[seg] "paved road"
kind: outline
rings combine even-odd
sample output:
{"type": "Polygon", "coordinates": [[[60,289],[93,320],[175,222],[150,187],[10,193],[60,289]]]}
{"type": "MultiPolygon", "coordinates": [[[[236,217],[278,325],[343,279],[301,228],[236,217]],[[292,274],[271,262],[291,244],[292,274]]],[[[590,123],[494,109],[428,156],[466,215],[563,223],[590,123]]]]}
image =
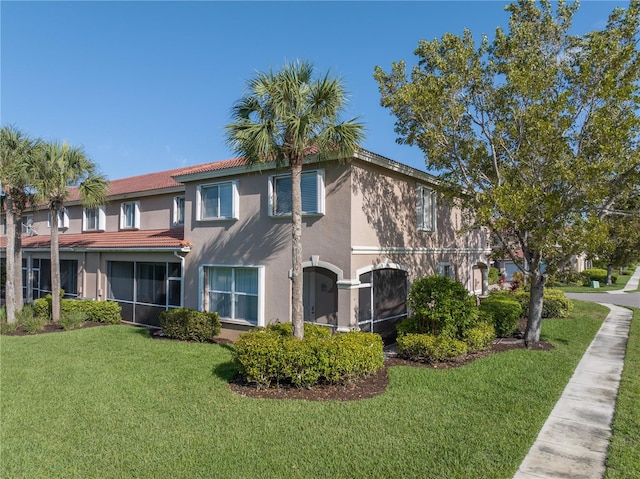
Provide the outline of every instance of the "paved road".
{"type": "Polygon", "coordinates": [[[606,303],[623,306],[628,306],[640,308],[640,292],[628,293],[622,293],[614,294],[605,292],[603,293],[565,293],[568,298],[600,303],[606,303]]]}

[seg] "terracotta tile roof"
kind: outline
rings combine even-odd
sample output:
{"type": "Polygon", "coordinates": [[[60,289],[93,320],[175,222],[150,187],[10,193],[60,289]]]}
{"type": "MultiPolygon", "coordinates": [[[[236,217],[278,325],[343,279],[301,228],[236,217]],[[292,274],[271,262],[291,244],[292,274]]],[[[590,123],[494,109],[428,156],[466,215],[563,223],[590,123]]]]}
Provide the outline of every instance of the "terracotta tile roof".
{"type": "Polygon", "coordinates": [[[231,168],[243,166],[247,165],[246,159],[242,158],[234,158],[230,159],[216,162],[198,165],[188,168],[184,168],[180,172],[172,174],[174,176],[198,173],[221,170],[231,168]]]}
{"type": "MultiPolygon", "coordinates": [[[[148,230],[67,234],[59,234],[60,249],[74,248],[85,249],[129,249],[143,248],[156,249],[178,249],[190,246],[190,243],[184,240],[184,232],[180,229],[174,230],[148,230]]],[[[50,248],[50,236],[22,236],[22,245],[24,249],[35,248],[50,248]]],[[[1,236],[0,241],[0,247],[6,247],[6,236],[1,236]]]]}
{"type": "MultiPolygon", "coordinates": [[[[232,159],[191,166],[175,169],[112,180],[109,181],[109,185],[108,196],[115,196],[125,194],[144,192],[180,187],[183,185],[175,181],[173,177],[179,175],[218,170],[246,165],[246,160],[239,158],[232,159]]],[[[69,201],[79,201],[78,188],[71,188],[70,191],[69,201]]]]}

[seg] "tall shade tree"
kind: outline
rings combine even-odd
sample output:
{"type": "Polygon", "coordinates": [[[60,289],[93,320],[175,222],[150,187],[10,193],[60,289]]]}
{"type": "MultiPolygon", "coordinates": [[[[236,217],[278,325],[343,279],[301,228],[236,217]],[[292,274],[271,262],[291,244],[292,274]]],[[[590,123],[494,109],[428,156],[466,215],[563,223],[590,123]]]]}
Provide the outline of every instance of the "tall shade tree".
{"type": "Polygon", "coordinates": [[[579,36],[568,34],[578,5],[559,1],[554,9],[549,1],[520,0],[504,8],[511,14],[508,31],[497,28],[492,42],[484,35],[477,46],[469,29],[460,36],[449,33],[431,41],[420,40],[415,53],[419,60],[408,75],[405,61],[393,63],[389,74],[377,66],[374,72],[381,94],[381,104],[395,114],[398,142],[418,146],[425,154],[427,166],[441,172],[445,194],[465,189],[464,204],[474,213],[477,223],[488,226],[530,281],[530,306],[525,341],[530,348],[539,342],[543,293],[546,279],[544,265],[550,265],[596,241],[591,236],[602,233],[601,220],[640,178],[638,86],[640,63],[637,50],[639,1],[633,0],[627,9],[614,9],[604,29],[579,36]]]}
{"type": "Polygon", "coordinates": [[[31,167],[33,174],[32,180],[37,200],[47,204],[50,216],[51,236],[51,274],[52,296],[52,320],[57,321],[60,317],[60,304],[61,290],[59,248],[59,215],[64,211],[65,203],[69,196],[71,187],[77,187],[81,201],[86,207],[94,208],[105,204],[108,184],[104,176],[97,171],[97,166],[86,155],[81,147],[73,147],[66,143],[52,142],[44,144],[41,155],[36,158],[31,167]]]}
{"type": "Polygon", "coordinates": [[[22,277],[22,214],[29,205],[30,195],[29,185],[30,181],[30,176],[27,166],[30,160],[36,153],[40,145],[40,141],[29,137],[19,130],[12,126],[4,126],[0,131],[0,183],[2,190],[2,208],[5,212],[7,244],[6,251],[6,282],[5,293],[7,320],[10,324],[16,320],[16,312],[22,308],[23,302],[22,277]]]}
{"type": "Polygon", "coordinates": [[[340,79],[325,75],[314,78],[314,67],[303,60],[285,66],[279,71],[260,72],[247,83],[248,94],[237,102],[232,109],[233,122],[226,127],[227,143],[237,155],[245,158],[249,164],[274,162],[277,168],[286,168],[291,172],[292,182],[292,320],[294,337],[301,339],[304,334],[303,311],[302,255],[301,229],[302,221],[301,176],[304,158],[314,155],[319,162],[330,158],[346,159],[351,157],[364,135],[364,127],[356,119],[340,122],[340,115],[346,103],[346,94],[340,79]]]}

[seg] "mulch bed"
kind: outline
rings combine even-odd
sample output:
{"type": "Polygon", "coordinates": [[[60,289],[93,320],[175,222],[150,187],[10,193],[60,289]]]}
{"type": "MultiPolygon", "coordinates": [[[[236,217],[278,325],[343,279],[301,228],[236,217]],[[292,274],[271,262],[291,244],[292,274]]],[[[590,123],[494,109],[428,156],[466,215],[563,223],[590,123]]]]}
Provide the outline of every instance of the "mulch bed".
{"type": "MultiPolygon", "coordinates": [[[[331,400],[348,401],[370,398],[381,394],[386,390],[388,383],[387,368],[394,366],[406,366],[436,369],[448,369],[463,366],[478,359],[491,355],[514,349],[525,349],[522,333],[526,326],[526,320],[521,320],[515,336],[511,338],[498,339],[489,350],[464,355],[451,360],[432,364],[406,360],[398,357],[389,357],[385,359],[384,367],[377,373],[366,378],[343,385],[334,385],[322,384],[309,388],[300,388],[282,383],[276,387],[258,389],[255,384],[248,384],[241,376],[236,376],[229,384],[230,389],[236,393],[244,396],[256,398],[285,399],[297,399],[313,401],[327,401],[331,400]]],[[[23,329],[17,329],[11,332],[3,333],[9,336],[20,336],[60,332],[66,331],[56,323],[50,322],[45,325],[44,329],[35,333],[29,333],[23,329]]],[[[539,350],[551,350],[554,346],[541,340],[534,349],[539,350]]],[[[79,328],[105,326],[105,323],[87,321],[79,328]]],[[[150,336],[155,339],[174,341],[161,335],[160,331],[152,331],[150,336]]],[[[228,344],[232,341],[220,338],[212,342],[219,344],[228,344]]]]}
{"type": "MultiPolygon", "coordinates": [[[[327,401],[331,400],[344,401],[351,401],[373,397],[384,393],[388,384],[387,368],[394,366],[406,366],[436,369],[448,369],[462,366],[478,359],[494,354],[514,349],[525,349],[524,340],[517,338],[507,338],[495,342],[489,350],[465,355],[452,360],[433,364],[413,361],[392,357],[385,359],[384,368],[377,373],[373,375],[346,385],[329,385],[323,384],[308,388],[299,388],[286,384],[275,387],[258,389],[255,384],[249,384],[238,375],[228,384],[231,390],[241,395],[256,398],[281,399],[297,399],[313,401],[327,401]]],[[[554,346],[541,340],[534,349],[539,350],[551,350],[554,346]]]]}

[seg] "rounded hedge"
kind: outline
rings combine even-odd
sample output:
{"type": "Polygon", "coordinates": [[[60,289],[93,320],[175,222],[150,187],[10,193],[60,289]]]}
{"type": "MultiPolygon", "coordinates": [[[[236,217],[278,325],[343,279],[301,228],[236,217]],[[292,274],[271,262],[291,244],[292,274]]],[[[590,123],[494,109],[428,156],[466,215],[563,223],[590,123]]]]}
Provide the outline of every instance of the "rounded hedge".
{"type": "Polygon", "coordinates": [[[213,340],[220,332],[221,327],[218,314],[214,312],[203,312],[185,308],[173,309],[162,312],[159,317],[160,326],[164,335],[170,338],[182,340],[201,342],[205,342],[213,340]]]}
{"type": "Polygon", "coordinates": [[[309,387],[319,383],[343,383],[370,375],[381,369],[384,365],[383,343],[379,334],[356,331],[331,335],[329,328],[316,325],[305,324],[303,340],[299,340],[292,337],[290,323],[285,323],[256,328],[241,334],[234,344],[234,356],[242,376],[250,383],[254,383],[259,387],[268,387],[272,384],[288,383],[298,387],[309,387]]]}
{"type": "Polygon", "coordinates": [[[522,315],[522,308],[520,304],[515,298],[502,295],[490,296],[482,300],[480,304],[480,309],[488,314],[492,319],[492,323],[495,329],[495,334],[499,337],[509,337],[516,331],[519,319],[522,315]]]}
{"type": "Polygon", "coordinates": [[[438,276],[419,278],[412,284],[409,296],[409,305],[419,333],[427,333],[451,339],[460,338],[463,332],[477,323],[478,315],[478,310],[474,299],[462,284],[446,277],[438,276]]]}

